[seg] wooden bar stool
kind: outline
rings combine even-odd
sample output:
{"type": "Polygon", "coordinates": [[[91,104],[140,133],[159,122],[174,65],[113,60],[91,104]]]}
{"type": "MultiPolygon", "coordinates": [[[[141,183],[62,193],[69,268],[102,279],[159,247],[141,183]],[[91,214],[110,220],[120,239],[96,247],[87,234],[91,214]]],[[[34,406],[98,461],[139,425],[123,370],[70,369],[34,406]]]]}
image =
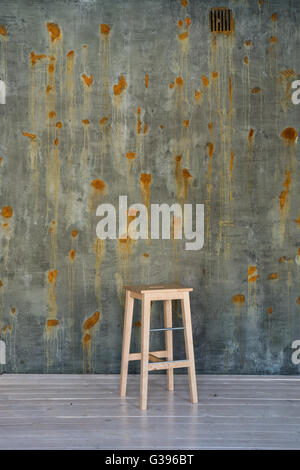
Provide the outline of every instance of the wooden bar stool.
{"type": "Polygon", "coordinates": [[[192,331],[191,316],[189,294],[193,289],[184,287],[177,284],[169,284],[171,285],[129,286],[125,286],[126,292],[122,353],[120,385],[120,396],[126,396],[126,392],[128,369],[128,362],[132,360],[141,360],[140,385],[140,408],[144,410],[148,408],[147,407],[148,371],[157,370],[167,369],[167,390],[174,390],[174,384],[173,369],[187,367],[188,369],[190,393],[192,403],[198,403],[195,369],[192,331]],[[130,353],[130,347],[134,299],[142,300],[141,343],[141,353],[130,353]],[[150,329],[150,318],[151,302],[157,300],[164,300],[164,328],[160,329],[150,329]],[[186,356],[186,360],[173,360],[173,342],[172,331],[175,329],[184,329],[186,356]],[[149,337],[151,331],[165,331],[166,350],[149,352],[149,337]],[[180,299],[181,303],[183,323],[183,327],[177,328],[172,328],[172,300],[180,299]]]}

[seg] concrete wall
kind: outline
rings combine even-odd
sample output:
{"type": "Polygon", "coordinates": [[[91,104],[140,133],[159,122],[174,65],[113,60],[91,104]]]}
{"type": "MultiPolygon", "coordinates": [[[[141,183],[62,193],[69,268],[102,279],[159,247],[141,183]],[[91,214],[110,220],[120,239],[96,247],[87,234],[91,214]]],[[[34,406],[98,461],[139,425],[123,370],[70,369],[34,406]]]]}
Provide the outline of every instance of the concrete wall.
{"type": "MultiPolygon", "coordinates": [[[[291,363],[292,342],[300,337],[299,242],[300,227],[298,146],[297,137],[300,107],[291,103],[291,83],[299,77],[300,1],[138,0],[15,0],[0,2],[0,26],[1,79],[6,83],[6,104],[0,104],[0,188],[1,194],[0,339],[6,343],[6,365],[0,365],[1,371],[25,373],[76,372],[119,373],[123,314],[123,284],[156,283],[177,280],[194,288],[191,298],[197,371],[204,373],[297,373],[300,367],[291,363]],[[185,240],[98,240],[96,236],[96,207],[103,202],[118,205],[119,195],[128,195],[128,203],[205,203],[205,245],[200,251],[184,251],[185,240]],[[235,22],[234,34],[214,36],[209,29],[208,16],[210,7],[226,6],[232,9],[235,22]]],[[[132,350],[139,350],[140,316],[135,310],[132,350]]],[[[182,331],[174,334],[177,357],[184,355],[182,331]]],[[[162,305],[153,305],[153,327],[162,323],[162,305]]],[[[174,325],[181,325],[180,305],[174,305],[174,325]]],[[[152,347],[161,347],[162,336],[153,334],[152,347]]]]}

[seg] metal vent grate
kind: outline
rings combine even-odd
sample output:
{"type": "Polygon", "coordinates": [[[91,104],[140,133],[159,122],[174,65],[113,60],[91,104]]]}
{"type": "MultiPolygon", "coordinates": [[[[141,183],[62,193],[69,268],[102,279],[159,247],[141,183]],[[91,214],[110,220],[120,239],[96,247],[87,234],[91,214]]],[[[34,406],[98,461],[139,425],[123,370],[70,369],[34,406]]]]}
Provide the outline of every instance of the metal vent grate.
{"type": "Polygon", "coordinates": [[[220,8],[212,8],[209,15],[210,27],[211,32],[218,33],[231,33],[233,30],[234,21],[233,20],[232,11],[225,7],[220,8]]]}

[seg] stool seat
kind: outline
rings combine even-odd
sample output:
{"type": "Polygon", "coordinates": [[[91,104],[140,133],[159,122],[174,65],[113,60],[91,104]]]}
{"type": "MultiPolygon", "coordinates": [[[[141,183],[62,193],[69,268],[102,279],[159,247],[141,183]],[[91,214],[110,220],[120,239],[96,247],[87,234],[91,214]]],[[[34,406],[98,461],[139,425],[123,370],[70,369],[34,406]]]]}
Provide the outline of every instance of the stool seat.
{"type": "Polygon", "coordinates": [[[163,284],[157,285],[159,284],[151,285],[146,285],[128,286],[124,286],[124,289],[133,292],[141,294],[147,292],[153,292],[157,291],[159,292],[163,290],[164,291],[174,291],[174,290],[182,292],[189,291],[193,291],[193,288],[185,287],[179,284],[175,283],[172,283],[168,284],[163,284]]]}
{"type": "Polygon", "coordinates": [[[193,288],[183,286],[177,283],[169,284],[142,285],[132,286],[124,286],[126,292],[124,322],[120,384],[120,395],[125,397],[126,393],[128,370],[128,362],[134,360],[141,360],[140,395],[140,407],[145,410],[147,406],[148,372],[154,370],[158,370],[167,369],[167,386],[168,390],[174,390],[174,383],[173,368],[188,368],[190,392],[192,403],[198,403],[194,358],[192,330],[189,294],[193,288]],[[134,302],[135,298],[142,301],[141,344],[141,353],[130,353],[130,346],[132,322],[134,302]],[[150,319],[151,303],[156,300],[160,300],[164,301],[164,328],[150,329],[150,319]],[[173,361],[173,330],[183,329],[185,342],[186,355],[186,359],[173,361]],[[150,332],[156,332],[159,331],[165,331],[165,337],[166,349],[161,351],[149,351],[149,340],[150,332]],[[183,327],[172,328],[172,300],[177,300],[181,300],[183,327]]]}

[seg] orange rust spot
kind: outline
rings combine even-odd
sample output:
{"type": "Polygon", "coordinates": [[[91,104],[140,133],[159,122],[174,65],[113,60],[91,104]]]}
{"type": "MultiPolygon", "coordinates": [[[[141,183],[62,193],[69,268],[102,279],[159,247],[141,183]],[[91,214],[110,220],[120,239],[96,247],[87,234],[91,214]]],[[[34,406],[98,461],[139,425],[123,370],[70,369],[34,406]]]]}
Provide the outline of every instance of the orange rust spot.
{"type": "Polygon", "coordinates": [[[211,123],[208,123],[208,127],[211,133],[213,126],[213,122],[209,122],[211,123]]]}
{"type": "Polygon", "coordinates": [[[137,111],[137,112],[139,116],[141,112],[141,108],[139,107],[138,106],[137,111]]]}
{"type": "Polygon", "coordinates": [[[139,118],[137,121],[137,133],[140,134],[141,132],[141,121],[139,118]]]}
{"type": "Polygon", "coordinates": [[[149,187],[151,184],[152,179],[152,175],[150,174],[142,173],[140,179],[141,185],[142,183],[145,187],[149,187]]]}
{"type": "Polygon", "coordinates": [[[187,26],[190,26],[191,22],[191,18],[189,17],[185,17],[185,22],[187,26]]]}
{"type": "Polygon", "coordinates": [[[91,73],[90,76],[86,75],[87,74],[82,74],[82,76],[81,77],[85,84],[89,87],[92,85],[93,81],[93,76],[91,73]]]}
{"type": "Polygon", "coordinates": [[[72,237],[75,238],[76,238],[78,234],[78,230],[72,230],[72,237]]]}
{"type": "Polygon", "coordinates": [[[13,210],[12,210],[11,206],[6,206],[2,208],[2,212],[1,213],[2,217],[7,218],[11,218],[13,214],[13,210]]]}
{"type": "Polygon", "coordinates": [[[257,94],[261,92],[262,91],[260,87],[256,87],[252,89],[251,92],[253,94],[257,94]]]}
{"type": "Polygon", "coordinates": [[[272,273],[270,274],[269,274],[268,278],[269,280],[273,280],[278,279],[278,273],[272,273]]]}
{"type": "Polygon", "coordinates": [[[7,29],[5,25],[0,25],[0,35],[4,37],[8,36],[7,35],[7,29]]]}
{"type": "Polygon", "coordinates": [[[3,283],[0,279],[0,289],[3,285],[3,283]]]}
{"type": "Polygon", "coordinates": [[[242,294],[238,294],[236,295],[232,298],[232,302],[235,304],[244,304],[245,302],[245,296],[242,294]]]}
{"type": "Polygon", "coordinates": [[[251,128],[248,134],[248,141],[249,141],[253,138],[254,134],[254,130],[251,128]]]}
{"type": "Polygon", "coordinates": [[[123,91],[123,90],[127,88],[127,83],[123,75],[120,75],[120,78],[118,84],[114,85],[113,90],[115,96],[116,96],[120,95],[123,91]]]}
{"type": "Polygon", "coordinates": [[[195,91],[195,99],[198,100],[199,100],[200,96],[200,95],[202,92],[200,94],[200,91],[196,90],[195,91]]]}
{"type": "Polygon", "coordinates": [[[271,36],[270,39],[270,43],[278,44],[277,43],[277,37],[275,36],[271,36]]]}
{"type": "Polygon", "coordinates": [[[291,143],[295,143],[298,135],[296,129],[292,127],[287,127],[282,131],[281,136],[284,140],[291,143]]]}
{"type": "Polygon", "coordinates": [[[57,146],[58,146],[59,142],[59,140],[57,137],[54,141],[54,145],[57,146]]]}
{"type": "Polygon", "coordinates": [[[9,331],[12,331],[12,325],[8,325],[7,327],[9,331]]]}
{"type": "Polygon", "coordinates": [[[62,128],[62,124],[59,120],[56,124],[56,127],[60,129],[62,128]]]}
{"type": "Polygon", "coordinates": [[[261,6],[263,5],[263,0],[258,0],[258,5],[261,6]]]}
{"type": "Polygon", "coordinates": [[[40,54],[38,55],[36,54],[32,51],[30,55],[31,63],[33,67],[35,66],[36,62],[41,60],[47,57],[45,54],[40,54]]]}
{"type": "Polygon", "coordinates": [[[73,248],[71,251],[70,249],[69,255],[70,259],[74,260],[76,255],[76,252],[73,248]]]}
{"type": "Polygon", "coordinates": [[[99,125],[103,125],[107,120],[107,117],[105,116],[99,121],[99,125]]]}
{"type": "Polygon", "coordinates": [[[183,87],[184,82],[183,78],[179,76],[180,77],[177,77],[175,81],[177,86],[181,87],[182,85],[183,87]]]}
{"type": "Polygon", "coordinates": [[[8,223],[3,223],[2,226],[4,228],[6,228],[8,225],[8,223]]]}
{"type": "Polygon", "coordinates": [[[189,171],[185,168],[183,169],[182,170],[182,174],[184,179],[187,180],[187,179],[192,177],[192,176],[189,171]]]}
{"type": "Polygon", "coordinates": [[[185,9],[188,5],[188,0],[181,0],[181,4],[185,9]]]}
{"type": "Polygon", "coordinates": [[[271,16],[272,21],[275,22],[277,21],[278,17],[277,13],[273,13],[271,16]]]}
{"type": "Polygon", "coordinates": [[[146,123],[144,123],[144,127],[143,132],[145,136],[147,133],[148,128],[148,124],[146,123]]]}
{"type": "Polygon", "coordinates": [[[10,312],[12,316],[13,315],[14,315],[16,311],[16,307],[12,307],[10,312]]]}
{"type": "Polygon", "coordinates": [[[82,123],[85,125],[89,125],[90,121],[88,119],[84,119],[83,121],[82,119],[82,123]]]}
{"type": "Polygon", "coordinates": [[[290,171],[286,171],[285,174],[286,174],[286,178],[283,184],[284,189],[285,188],[281,193],[279,197],[280,201],[280,209],[283,209],[286,203],[287,198],[291,181],[290,171]]]}
{"type": "Polygon", "coordinates": [[[54,270],[52,270],[48,271],[48,279],[49,283],[54,284],[56,282],[56,278],[58,273],[58,270],[56,269],[54,270]]]}
{"type": "Polygon", "coordinates": [[[100,27],[100,33],[106,36],[108,36],[110,32],[110,26],[107,24],[101,24],[100,27]]]}
{"type": "Polygon", "coordinates": [[[164,129],[164,126],[162,125],[158,126],[161,128],[159,129],[164,129]]]}
{"type": "Polygon", "coordinates": [[[229,166],[230,173],[232,173],[234,161],[234,153],[232,150],[230,160],[230,168],[229,166]]]}
{"type": "Polygon", "coordinates": [[[208,87],[209,85],[209,79],[204,75],[201,76],[201,77],[203,85],[203,86],[208,87]]]}
{"type": "Polygon", "coordinates": [[[74,55],[74,50],[70,50],[67,54],[67,57],[73,57],[74,55]]]}
{"type": "Polygon", "coordinates": [[[299,225],[300,228],[300,212],[297,220],[296,218],[294,221],[299,225]]]}
{"type": "Polygon", "coordinates": [[[48,115],[49,118],[52,119],[56,117],[56,112],[54,111],[50,111],[48,115]]]}
{"type": "Polygon", "coordinates": [[[135,322],[135,327],[141,327],[141,323],[142,322],[139,321],[135,322]]]}
{"type": "Polygon", "coordinates": [[[273,310],[272,307],[269,307],[268,309],[268,313],[271,314],[272,314],[273,310]]]}
{"type": "Polygon", "coordinates": [[[149,76],[147,73],[145,76],[145,87],[148,88],[149,82],[149,76]]]}
{"type": "Polygon", "coordinates": [[[47,28],[51,38],[51,41],[54,42],[59,39],[61,38],[61,31],[59,26],[57,25],[59,24],[51,23],[47,23],[47,28]]]}
{"type": "Polygon", "coordinates": [[[57,319],[48,319],[47,322],[47,327],[53,327],[58,325],[59,324],[59,320],[57,319]]]}
{"type": "Polygon", "coordinates": [[[91,185],[95,190],[100,191],[104,191],[106,187],[106,185],[103,180],[98,179],[94,179],[91,183],[91,185]]]}
{"type": "Polygon", "coordinates": [[[93,315],[86,320],[83,326],[84,331],[85,330],[88,330],[94,327],[98,322],[100,318],[100,314],[97,310],[93,315]]]}
{"type": "Polygon", "coordinates": [[[82,341],[83,341],[84,346],[85,345],[89,342],[91,341],[91,335],[89,334],[85,334],[82,341]]]}
{"type": "Polygon", "coordinates": [[[49,94],[52,89],[53,88],[49,85],[47,85],[46,89],[46,93],[49,94]]]}
{"type": "Polygon", "coordinates": [[[136,158],[136,153],[134,152],[127,152],[126,157],[127,159],[131,160],[136,158]]]}
{"type": "Polygon", "coordinates": [[[285,78],[287,79],[291,77],[297,77],[297,76],[296,72],[292,69],[288,69],[280,71],[280,75],[281,75],[285,78]]]}
{"type": "Polygon", "coordinates": [[[212,75],[213,79],[217,79],[218,77],[218,72],[214,71],[213,70],[212,75]]]}
{"type": "Polygon", "coordinates": [[[248,270],[248,282],[255,282],[258,278],[259,277],[257,273],[257,267],[253,265],[249,265],[248,270]]]}
{"type": "Polygon", "coordinates": [[[188,36],[188,31],[185,31],[185,32],[178,35],[178,38],[181,40],[183,40],[187,38],[188,36]]]}
{"type": "Polygon", "coordinates": [[[252,45],[252,41],[250,40],[245,40],[245,44],[247,47],[251,47],[252,45]]]}
{"type": "Polygon", "coordinates": [[[143,255],[145,258],[149,258],[149,254],[148,253],[144,253],[143,255]]]}
{"type": "Polygon", "coordinates": [[[214,144],[211,142],[210,142],[206,145],[208,145],[208,149],[209,157],[212,158],[214,150],[214,144]]]}
{"type": "Polygon", "coordinates": [[[183,21],[182,20],[178,20],[178,23],[177,23],[179,27],[182,27],[183,25],[183,21]]]}
{"type": "Polygon", "coordinates": [[[175,85],[172,81],[169,85],[169,88],[172,89],[173,89],[175,85]]]}
{"type": "Polygon", "coordinates": [[[246,55],[244,58],[244,63],[247,65],[249,61],[248,57],[246,55]]]}
{"type": "Polygon", "coordinates": [[[23,132],[23,136],[27,137],[32,140],[36,140],[36,134],[29,133],[27,132],[23,132]]]}
{"type": "Polygon", "coordinates": [[[49,73],[53,73],[54,71],[54,64],[49,64],[48,67],[48,71],[49,73]]]}
{"type": "Polygon", "coordinates": [[[183,123],[184,123],[184,127],[189,127],[189,120],[184,120],[183,123]]]}
{"type": "Polygon", "coordinates": [[[299,304],[300,306],[300,297],[298,297],[296,301],[298,305],[299,304]]]}
{"type": "Polygon", "coordinates": [[[286,261],[286,257],[284,256],[280,258],[279,261],[281,263],[282,263],[286,261]]]}

